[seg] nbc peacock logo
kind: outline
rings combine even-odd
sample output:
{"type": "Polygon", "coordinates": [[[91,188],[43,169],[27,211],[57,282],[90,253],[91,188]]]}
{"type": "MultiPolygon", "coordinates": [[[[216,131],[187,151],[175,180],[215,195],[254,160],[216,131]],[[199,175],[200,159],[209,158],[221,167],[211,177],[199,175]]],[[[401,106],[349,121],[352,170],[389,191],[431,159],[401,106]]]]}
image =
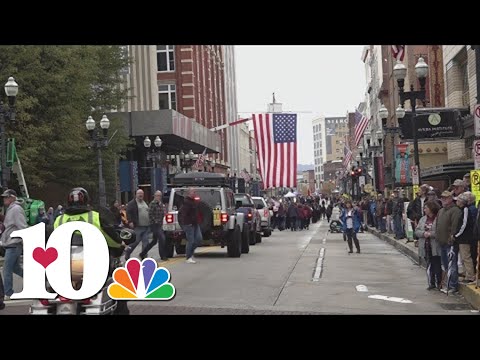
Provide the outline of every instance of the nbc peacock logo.
{"type": "Polygon", "coordinates": [[[125,267],[121,267],[116,269],[113,274],[114,283],[110,284],[108,288],[108,295],[115,300],[162,300],[164,301],[172,299],[175,295],[175,288],[173,284],[169,283],[170,277],[170,272],[164,267],[157,267],[156,261],[150,258],[146,258],[141,263],[138,259],[132,258],[126,262],[125,267]]]}

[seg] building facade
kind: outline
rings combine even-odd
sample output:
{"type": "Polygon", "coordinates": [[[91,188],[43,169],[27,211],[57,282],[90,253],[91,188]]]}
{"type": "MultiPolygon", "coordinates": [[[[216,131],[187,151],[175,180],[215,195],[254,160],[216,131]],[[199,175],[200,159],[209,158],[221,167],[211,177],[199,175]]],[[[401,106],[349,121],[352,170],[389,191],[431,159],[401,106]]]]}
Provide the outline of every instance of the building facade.
{"type": "MultiPolygon", "coordinates": [[[[123,112],[130,112],[164,110],[173,110],[191,119],[209,129],[222,125],[229,121],[236,120],[236,110],[235,67],[233,47],[217,45],[128,45],[126,47],[129,56],[133,61],[125,75],[125,85],[129,90],[129,99],[121,110],[123,112]]],[[[207,157],[214,160],[217,166],[226,168],[230,166],[228,155],[229,149],[226,128],[218,131],[222,140],[218,154],[212,154],[207,157]]]]}
{"type": "Polygon", "coordinates": [[[314,169],[315,179],[317,180],[317,184],[320,184],[320,182],[323,178],[323,164],[326,159],[326,153],[325,130],[325,117],[320,117],[312,120],[313,133],[314,155],[314,169]]]}
{"type": "Polygon", "coordinates": [[[348,133],[347,119],[344,117],[326,117],[325,120],[325,140],[324,138],[326,152],[326,156],[322,165],[329,161],[341,160],[344,156],[344,152],[345,138],[348,133]]]}
{"type": "MultiPolygon", "coordinates": [[[[410,84],[416,90],[420,89],[419,82],[415,74],[415,65],[422,56],[429,67],[425,85],[426,93],[425,107],[420,100],[416,103],[417,111],[421,111],[423,107],[440,109],[445,107],[443,61],[443,53],[442,46],[436,45],[406,45],[403,62],[407,69],[407,76],[405,80],[405,91],[410,91],[410,84]]],[[[398,128],[401,124],[395,116],[395,110],[399,105],[398,85],[393,72],[396,61],[392,53],[391,45],[381,45],[382,62],[380,84],[378,96],[387,109],[389,114],[388,119],[381,125],[391,128],[398,128]]],[[[400,133],[385,135],[383,143],[383,151],[385,174],[385,186],[393,186],[393,181],[398,182],[394,175],[395,168],[394,153],[395,144],[409,142],[409,154],[413,157],[412,139],[407,139],[400,133]]],[[[434,160],[442,158],[434,154],[436,149],[443,149],[440,138],[438,144],[433,144],[431,140],[419,140],[419,155],[421,168],[435,164],[434,160]]],[[[407,100],[404,105],[407,112],[411,110],[411,103],[407,100]]],[[[378,117],[378,111],[374,115],[378,117]]],[[[378,51],[376,56],[381,55],[378,51]]]]}
{"type": "MultiPolygon", "coordinates": [[[[226,122],[230,123],[236,120],[238,111],[237,106],[235,60],[235,50],[233,45],[222,45],[224,61],[225,111],[226,122]]],[[[239,138],[246,130],[237,125],[226,128],[227,134],[227,140],[229,153],[230,155],[227,164],[233,169],[242,169],[246,167],[245,154],[240,149],[242,149],[239,138]]]]}

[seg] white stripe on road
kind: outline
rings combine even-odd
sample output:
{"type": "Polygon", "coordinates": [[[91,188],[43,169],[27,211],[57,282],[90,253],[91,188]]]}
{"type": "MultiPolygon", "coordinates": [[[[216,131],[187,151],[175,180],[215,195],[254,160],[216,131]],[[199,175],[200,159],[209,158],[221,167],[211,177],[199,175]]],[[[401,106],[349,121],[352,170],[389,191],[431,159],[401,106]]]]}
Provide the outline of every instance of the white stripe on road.
{"type": "Polygon", "coordinates": [[[368,292],[368,290],[367,286],[363,285],[357,285],[356,288],[357,291],[360,292],[368,292]]]}
{"type": "Polygon", "coordinates": [[[325,237],[322,241],[323,245],[324,244],[326,243],[326,239],[325,237]]]}
{"type": "Polygon", "coordinates": [[[316,266],[314,275],[312,279],[312,281],[314,281],[318,282],[323,270],[323,261],[325,253],[325,248],[321,248],[320,251],[319,256],[317,260],[317,266],[316,266]]]}
{"type": "Polygon", "coordinates": [[[413,303],[410,300],[397,297],[390,297],[382,295],[370,295],[369,298],[382,300],[395,302],[404,303],[413,303]]]}

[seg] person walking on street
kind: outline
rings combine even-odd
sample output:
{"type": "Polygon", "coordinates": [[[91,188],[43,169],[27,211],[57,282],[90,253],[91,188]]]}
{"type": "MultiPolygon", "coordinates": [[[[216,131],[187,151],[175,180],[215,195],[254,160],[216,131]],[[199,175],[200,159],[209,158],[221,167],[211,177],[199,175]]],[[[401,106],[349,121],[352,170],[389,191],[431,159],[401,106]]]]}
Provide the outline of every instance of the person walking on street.
{"type": "MultiPolygon", "coordinates": [[[[5,295],[3,279],[0,271],[0,310],[3,310],[5,307],[4,299],[5,295]]],[[[4,219],[4,215],[2,214],[0,214],[0,237],[3,232],[4,232],[5,228],[4,223],[3,225],[4,219]]],[[[2,258],[5,254],[5,250],[2,246],[2,248],[0,248],[2,258]]]]}
{"type": "Polygon", "coordinates": [[[203,240],[202,234],[198,220],[199,210],[197,200],[195,200],[196,196],[195,190],[190,187],[187,191],[183,204],[178,213],[179,223],[183,230],[184,230],[187,241],[186,252],[186,262],[192,264],[196,263],[194,256],[195,249],[200,245],[203,240]]]}
{"type": "Polygon", "coordinates": [[[149,208],[149,213],[150,225],[153,236],[152,240],[144,250],[140,253],[140,257],[143,259],[148,256],[148,251],[158,243],[159,256],[162,261],[167,261],[168,259],[165,245],[165,234],[163,230],[163,221],[165,214],[165,206],[162,202],[162,191],[157,190],[154,195],[154,200],[150,203],[149,208]]]}
{"type": "Polygon", "coordinates": [[[358,239],[357,234],[360,228],[360,224],[359,217],[356,210],[354,209],[350,200],[345,201],[345,207],[342,212],[341,219],[343,227],[343,231],[347,237],[347,241],[349,249],[349,253],[353,253],[352,239],[356,248],[356,252],[360,254],[360,247],[358,239]]]}
{"type": "Polygon", "coordinates": [[[21,230],[27,228],[25,213],[21,204],[17,200],[17,195],[15,191],[8,188],[2,195],[6,209],[6,213],[4,222],[5,230],[2,234],[0,240],[0,245],[5,248],[5,256],[3,268],[4,286],[5,299],[9,300],[10,296],[14,293],[13,284],[13,273],[14,273],[23,278],[23,269],[20,262],[20,257],[22,253],[22,238],[12,238],[11,235],[14,231],[21,230]]]}
{"type": "Polygon", "coordinates": [[[394,189],[394,195],[392,212],[393,218],[395,237],[395,239],[399,240],[405,238],[405,233],[404,229],[402,225],[402,221],[404,209],[404,200],[399,195],[399,191],[394,189]]]}
{"type": "Polygon", "coordinates": [[[129,227],[134,230],[136,235],[136,239],[134,243],[127,247],[125,251],[125,260],[128,260],[130,258],[131,254],[141,241],[142,245],[142,253],[149,244],[148,237],[150,229],[149,209],[148,205],[144,200],[144,191],[140,189],[136,191],[136,198],[130,201],[127,205],[127,216],[129,223],[129,227]]]}
{"type": "Polygon", "coordinates": [[[287,211],[287,215],[289,220],[289,224],[291,231],[297,231],[297,208],[296,204],[292,202],[289,206],[287,211]]]}
{"type": "Polygon", "coordinates": [[[424,208],[425,215],[421,218],[415,231],[418,242],[418,255],[426,260],[427,266],[427,276],[428,286],[427,290],[431,290],[436,288],[440,290],[442,281],[441,249],[441,246],[436,238],[436,230],[437,224],[436,220],[440,207],[435,201],[426,201],[424,208]]]}

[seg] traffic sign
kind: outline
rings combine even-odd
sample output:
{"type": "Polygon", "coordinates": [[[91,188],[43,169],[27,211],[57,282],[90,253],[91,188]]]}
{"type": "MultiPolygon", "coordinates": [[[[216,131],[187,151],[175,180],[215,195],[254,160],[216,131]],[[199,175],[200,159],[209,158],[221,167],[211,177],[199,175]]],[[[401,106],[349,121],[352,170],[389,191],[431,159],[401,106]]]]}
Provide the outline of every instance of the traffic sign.
{"type": "Polygon", "coordinates": [[[480,170],[471,170],[470,172],[471,192],[475,195],[476,199],[480,199],[480,170]]]}
{"type": "Polygon", "coordinates": [[[419,181],[418,166],[416,165],[412,165],[411,168],[412,183],[415,185],[419,185],[419,181]]]}
{"type": "Polygon", "coordinates": [[[473,144],[473,153],[474,163],[475,169],[480,169],[480,140],[475,140],[473,144]]]}
{"type": "Polygon", "coordinates": [[[480,104],[476,104],[474,110],[474,120],[475,136],[480,136],[480,104]]]}

